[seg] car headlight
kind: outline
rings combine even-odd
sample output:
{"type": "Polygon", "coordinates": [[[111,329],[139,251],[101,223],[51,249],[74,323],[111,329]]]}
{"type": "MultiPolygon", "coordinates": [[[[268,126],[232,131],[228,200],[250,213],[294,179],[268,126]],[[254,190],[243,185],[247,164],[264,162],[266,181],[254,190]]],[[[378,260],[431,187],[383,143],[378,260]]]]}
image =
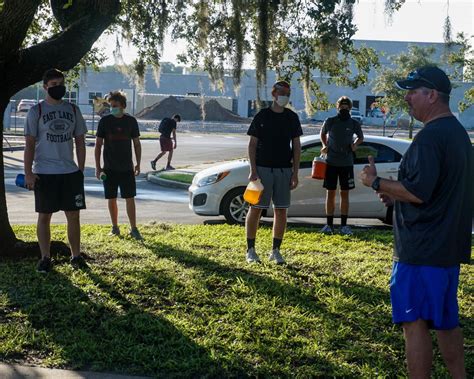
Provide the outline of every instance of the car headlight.
{"type": "Polygon", "coordinates": [[[204,177],[199,179],[196,183],[198,187],[201,187],[217,183],[218,182],[225,178],[230,172],[231,171],[226,171],[224,172],[223,172],[207,176],[204,177]]]}

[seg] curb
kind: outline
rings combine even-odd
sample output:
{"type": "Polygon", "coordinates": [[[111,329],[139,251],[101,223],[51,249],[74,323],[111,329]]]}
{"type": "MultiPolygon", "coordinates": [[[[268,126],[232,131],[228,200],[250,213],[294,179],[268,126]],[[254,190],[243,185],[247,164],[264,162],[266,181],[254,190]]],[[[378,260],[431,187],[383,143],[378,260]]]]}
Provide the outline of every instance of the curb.
{"type": "Polygon", "coordinates": [[[28,366],[16,364],[0,363],[0,375],[2,379],[23,379],[27,378],[56,379],[136,379],[153,379],[150,377],[129,375],[123,374],[105,373],[85,371],[80,371],[59,369],[55,369],[33,366],[28,366]]]}
{"type": "Polygon", "coordinates": [[[150,173],[147,173],[147,181],[162,186],[172,188],[183,189],[187,190],[190,186],[190,184],[188,184],[171,180],[160,178],[154,172],[150,173]]]}
{"type": "Polygon", "coordinates": [[[25,146],[23,145],[11,146],[13,147],[5,146],[4,144],[3,148],[3,152],[8,152],[19,151],[24,150],[25,146]]]}

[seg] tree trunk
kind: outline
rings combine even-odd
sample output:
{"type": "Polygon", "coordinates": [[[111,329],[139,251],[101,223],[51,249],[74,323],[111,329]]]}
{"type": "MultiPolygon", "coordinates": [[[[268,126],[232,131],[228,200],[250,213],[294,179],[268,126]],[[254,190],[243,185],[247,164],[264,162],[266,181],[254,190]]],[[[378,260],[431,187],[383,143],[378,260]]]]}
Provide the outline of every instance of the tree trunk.
{"type": "Polygon", "coordinates": [[[12,251],[17,240],[9,222],[5,192],[5,182],[3,150],[3,114],[9,101],[5,93],[0,93],[0,138],[1,142],[0,149],[0,257],[6,255],[12,251]]]}
{"type": "Polygon", "coordinates": [[[120,10],[120,0],[74,0],[70,8],[64,9],[62,0],[51,0],[54,14],[60,21],[63,31],[44,42],[27,48],[21,46],[41,0],[25,0],[20,2],[6,1],[0,14],[0,135],[2,142],[0,153],[0,258],[8,256],[23,256],[25,251],[37,254],[37,250],[17,240],[9,221],[6,202],[4,165],[3,156],[3,114],[11,97],[20,90],[41,80],[44,71],[51,68],[56,68],[66,71],[74,67],[91,48],[93,44],[113,21],[120,10]]]}

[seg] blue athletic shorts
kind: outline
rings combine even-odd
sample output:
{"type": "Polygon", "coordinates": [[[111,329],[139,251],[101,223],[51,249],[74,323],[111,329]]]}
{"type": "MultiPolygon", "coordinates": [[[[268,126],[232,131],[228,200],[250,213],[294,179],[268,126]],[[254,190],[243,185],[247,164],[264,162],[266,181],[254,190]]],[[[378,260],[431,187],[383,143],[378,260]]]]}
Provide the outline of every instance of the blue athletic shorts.
{"type": "Polygon", "coordinates": [[[398,324],[405,322],[411,322],[421,319],[427,321],[430,328],[437,330],[450,330],[459,326],[457,291],[459,279],[460,266],[440,267],[416,265],[394,262],[390,284],[393,323],[398,324]]]}

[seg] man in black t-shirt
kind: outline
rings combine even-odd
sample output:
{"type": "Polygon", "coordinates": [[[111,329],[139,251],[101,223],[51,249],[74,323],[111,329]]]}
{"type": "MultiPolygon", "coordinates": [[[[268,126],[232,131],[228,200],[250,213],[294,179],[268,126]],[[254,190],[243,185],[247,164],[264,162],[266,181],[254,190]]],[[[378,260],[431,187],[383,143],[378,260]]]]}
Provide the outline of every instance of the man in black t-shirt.
{"type": "Polygon", "coordinates": [[[153,160],[150,163],[153,170],[156,170],[156,162],[163,156],[168,152],[168,156],[167,165],[165,170],[174,170],[174,167],[171,166],[171,162],[173,154],[173,150],[176,149],[177,145],[176,133],[177,123],[181,121],[181,116],[178,114],[174,114],[172,118],[164,118],[161,122],[159,126],[160,137],[160,141],[161,153],[153,160]],[[173,137],[170,136],[173,135],[173,137]]]}
{"type": "Polygon", "coordinates": [[[354,160],[353,155],[357,148],[363,141],[363,136],[361,125],[355,120],[351,118],[350,111],[352,108],[352,100],[346,96],[343,96],[337,100],[336,107],[339,113],[334,117],[328,118],[324,123],[320,133],[320,137],[323,145],[321,152],[327,156],[326,160],[327,164],[326,175],[323,185],[327,190],[326,203],[326,208],[327,224],[320,230],[324,233],[332,233],[336,198],[336,192],[338,181],[340,188],[340,197],[341,233],[347,235],[353,234],[350,227],[347,224],[349,209],[349,191],[355,188],[354,177],[354,160]]]}
{"type": "Polygon", "coordinates": [[[273,85],[272,91],[273,103],[269,108],[263,109],[255,116],[248,130],[250,138],[248,150],[250,165],[249,181],[260,179],[264,187],[264,191],[258,204],[251,206],[247,215],[246,221],[247,251],[246,258],[249,263],[261,261],[255,250],[255,239],[262,210],[267,209],[272,201],[274,209],[273,242],[272,250],[269,259],[277,264],[286,263],[280,252],[280,248],[286,227],[287,211],[290,205],[290,190],[296,188],[298,181],[298,173],[301,150],[300,137],[303,133],[299,119],[296,113],[285,107],[289,103],[290,85],[284,81],[279,81],[273,85]]]}
{"type": "Polygon", "coordinates": [[[470,264],[471,254],[472,209],[472,181],[471,142],[465,129],[450,111],[449,104],[451,85],[449,78],[439,68],[426,66],[410,73],[406,80],[397,81],[397,87],[408,90],[405,98],[412,116],[424,123],[424,128],[417,134],[402,160],[397,181],[378,177],[373,158],[369,157],[370,165],[365,167],[360,176],[364,185],[372,187],[387,206],[394,203],[395,211],[394,229],[395,239],[394,261],[390,286],[393,322],[403,325],[409,377],[429,377],[432,363],[432,352],[430,328],[435,329],[441,354],[453,378],[466,378],[464,361],[463,338],[459,323],[457,292],[461,262],[470,264]]]}
{"type": "Polygon", "coordinates": [[[109,94],[108,101],[111,107],[109,115],[105,116],[100,120],[97,131],[95,151],[96,177],[103,180],[105,198],[108,199],[108,207],[112,223],[111,235],[120,235],[120,230],[118,226],[118,212],[117,201],[118,187],[120,187],[121,197],[126,199],[126,208],[131,227],[130,236],[138,240],[143,240],[136,226],[136,211],[134,198],[136,194],[136,187],[135,176],[139,175],[140,171],[141,152],[140,135],[136,118],[123,112],[126,107],[126,97],[121,93],[117,91],[109,94]],[[136,163],[134,167],[132,156],[132,140],[134,148],[136,163]],[[104,144],[103,166],[101,166],[101,152],[104,144]],[[106,177],[101,177],[104,172],[106,177]]]}

